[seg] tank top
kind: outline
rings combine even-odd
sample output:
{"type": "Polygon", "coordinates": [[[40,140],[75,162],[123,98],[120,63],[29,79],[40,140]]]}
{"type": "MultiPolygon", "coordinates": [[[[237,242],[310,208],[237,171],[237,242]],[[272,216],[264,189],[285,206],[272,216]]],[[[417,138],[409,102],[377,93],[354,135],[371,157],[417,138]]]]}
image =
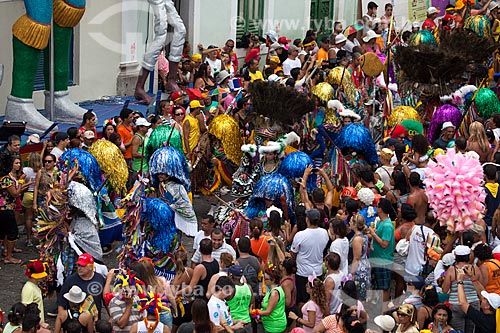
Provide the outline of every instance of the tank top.
{"type": "Polygon", "coordinates": [[[334,288],[332,296],[330,300],[329,306],[330,314],[334,314],[339,306],[342,302],[340,298],[340,288],[343,275],[339,270],[339,273],[333,273],[326,276],[325,280],[331,278],[334,282],[335,285],[334,288]]]}
{"type": "MultiPolygon", "coordinates": [[[[468,303],[477,302],[479,301],[476,290],[470,278],[466,277],[465,276],[463,283],[464,290],[468,303]]],[[[450,294],[449,299],[450,304],[459,304],[458,300],[457,281],[453,281],[451,284],[450,294]]],[[[454,265],[455,273],[455,278],[457,275],[457,270],[455,266],[454,265]]]]}
{"type": "MultiPolygon", "coordinates": [[[[500,32],[500,20],[496,19],[495,18],[495,23],[496,21],[498,25],[495,31],[496,32],[500,32]]],[[[493,37],[496,43],[497,42],[499,41],[499,35],[493,35],[493,37]]]]}
{"type": "MultiPolygon", "coordinates": [[[[148,169],[148,161],[143,158],[133,158],[132,165],[132,170],[138,172],[141,168],[141,160],[142,162],[142,171],[147,173],[148,169]]],[[[145,145],[145,137],[138,133],[136,133],[133,135],[139,137],[140,141],[140,144],[138,148],[138,152],[139,154],[143,154],[145,145]]]]}
{"type": "Polygon", "coordinates": [[[293,277],[288,277],[284,278],[280,281],[280,285],[282,285],[285,281],[289,280],[291,281],[293,285],[293,289],[291,291],[291,307],[293,307],[296,303],[296,284],[295,275],[291,276],[293,277]]]}
{"type": "Polygon", "coordinates": [[[247,323],[251,323],[251,319],[249,313],[249,308],[252,297],[252,292],[247,284],[242,285],[235,285],[235,292],[234,296],[230,300],[226,300],[226,302],[229,307],[231,312],[231,316],[234,321],[243,321],[247,323]]]}
{"type": "Polygon", "coordinates": [[[500,261],[499,261],[495,259],[486,260],[484,264],[486,264],[488,268],[488,282],[486,286],[485,285],[485,290],[489,293],[495,293],[500,295],[500,261]]]}
{"type": "MultiPolygon", "coordinates": [[[[139,321],[138,324],[137,329],[137,333],[148,333],[148,330],[144,321],[139,321]]],[[[163,333],[164,323],[163,325],[160,321],[153,332],[154,333],[163,333]]]]}
{"type": "Polygon", "coordinates": [[[201,290],[202,294],[200,296],[198,293],[195,295],[197,298],[201,298],[208,302],[208,299],[206,298],[206,294],[211,277],[216,274],[220,271],[218,262],[214,259],[212,262],[202,261],[201,263],[205,268],[207,273],[205,278],[199,280],[198,285],[203,289],[201,290]]]}
{"type": "Polygon", "coordinates": [[[279,294],[279,299],[275,307],[271,313],[267,316],[263,316],[261,318],[265,331],[271,333],[279,333],[283,332],[286,328],[287,322],[285,311],[285,296],[283,288],[279,286],[274,288],[265,295],[262,304],[262,309],[265,310],[268,305],[270,296],[273,290],[277,290],[279,294]]]}
{"type": "Polygon", "coordinates": [[[190,129],[188,137],[188,144],[190,148],[191,152],[192,152],[197,145],[199,141],[201,134],[199,124],[197,119],[190,114],[185,117],[185,118],[183,122],[183,127],[185,122],[189,122],[190,126],[190,129]]]}

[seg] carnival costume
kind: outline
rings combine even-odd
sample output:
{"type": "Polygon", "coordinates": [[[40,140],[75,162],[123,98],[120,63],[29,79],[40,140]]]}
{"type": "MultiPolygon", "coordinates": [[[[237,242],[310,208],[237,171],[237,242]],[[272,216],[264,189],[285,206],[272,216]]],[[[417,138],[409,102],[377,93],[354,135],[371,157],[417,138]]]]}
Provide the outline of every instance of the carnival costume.
{"type": "MultiPolygon", "coordinates": [[[[62,121],[73,121],[81,119],[86,110],[77,106],[70,100],[68,91],[70,50],[73,29],[80,21],[85,11],[86,0],[43,0],[37,1],[25,0],[26,13],[17,20],[12,27],[13,37],[13,53],[12,90],[7,99],[5,114],[5,120],[12,121],[25,121],[27,130],[31,132],[42,133],[53,124],[40,114],[34,105],[32,97],[33,93],[35,76],[39,65],[41,52],[44,51],[45,81],[45,88],[49,91],[49,50],[48,46],[50,34],[52,15],[54,22],[53,26],[54,44],[54,110],[55,120],[62,121]]],[[[50,93],[45,90],[45,110],[51,110],[50,93]]]]}

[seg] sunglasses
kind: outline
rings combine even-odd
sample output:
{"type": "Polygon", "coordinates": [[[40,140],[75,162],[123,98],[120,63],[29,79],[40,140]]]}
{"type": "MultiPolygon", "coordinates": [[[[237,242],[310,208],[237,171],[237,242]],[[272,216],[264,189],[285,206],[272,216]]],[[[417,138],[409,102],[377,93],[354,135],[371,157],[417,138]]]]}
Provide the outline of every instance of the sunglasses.
{"type": "Polygon", "coordinates": [[[51,160],[44,160],[44,163],[52,163],[55,161],[51,160]]]}
{"type": "Polygon", "coordinates": [[[183,116],[183,113],[177,113],[175,114],[173,115],[175,116],[183,116]]]}

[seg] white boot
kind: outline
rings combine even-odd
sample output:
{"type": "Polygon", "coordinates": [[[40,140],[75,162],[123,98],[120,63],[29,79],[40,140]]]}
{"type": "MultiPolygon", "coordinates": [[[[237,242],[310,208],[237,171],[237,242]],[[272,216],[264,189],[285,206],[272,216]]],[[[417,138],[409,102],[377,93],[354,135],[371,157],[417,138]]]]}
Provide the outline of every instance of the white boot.
{"type": "MultiPolygon", "coordinates": [[[[22,121],[26,122],[26,131],[41,134],[50,127],[54,123],[47,119],[35,108],[34,104],[33,99],[26,99],[15,97],[10,94],[7,98],[7,101],[5,113],[5,121],[22,122],[22,121]]],[[[57,127],[53,129],[56,131],[57,127]]]]}
{"type": "MultiPolygon", "coordinates": [[[[54,92],[54,121],[77,123],[82,121],[83,115],[87,110],[76,105],[69,97],[69,90],[59,91],[54,92]]],[[[50,112],[50,108],[51,104],[49,91],[45,91],[45,109],[47,114],[51,113],[50,112]]]]}

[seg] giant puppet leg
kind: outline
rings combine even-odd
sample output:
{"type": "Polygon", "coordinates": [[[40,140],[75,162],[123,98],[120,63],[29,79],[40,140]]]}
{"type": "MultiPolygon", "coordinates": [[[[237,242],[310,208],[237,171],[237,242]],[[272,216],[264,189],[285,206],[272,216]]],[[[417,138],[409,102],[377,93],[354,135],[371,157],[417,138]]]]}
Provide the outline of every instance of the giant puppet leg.
{"type": "MultiPolygon", "coordinates": [[[[69,97],[68,84],[70,67],[69,64],[71,41],[73,29],[80,21],[85,11],[85,0],[54,0],[54,62],[54,111],[55,119],[59,121],[81,121],[83,115],[87,110],[76,105],[69,97]]],[[[47,47],[44,52],[44,69],[46,89],[50,89],[49,72],[49,51],[47,47]]],[[[50,92],[45,90],[45,104],[46,110],[50,110],[51,105],[50,92]]]]}
{"type": "Polygon", "coordinates": [[[186,29],[183,22],[176,9],[172,0],[166,0],[166,6],[168,22],[174,29],[174,33],[172,41],[171,41],[169,57],[169,70],[168,81],[166,85],[166,90],[174,92],[180,90],[177,84],[178,63],[180,62],[185,41],[186,29]]]}
{"type": "Polygon", "coordinates": [[[10,121],[27,121],[27,131],[42,133],[53,124],[40,114],[34,105],[32,94],[34,85],[34,81],[40,57],[41,50],[45,48],[48,44],[50,33],[50,24],[52,12],[52,0],[37,1],[31,0],[25,0],[26,14],[20,17],[13,25],[13,60],[12,83],[11,95],[8,95],[5,113],[5,120],[10,121]]]}
{"type": "Polygon", "coordinates": [[[172,0],[148,0],[154,14],[154,31],[155,35],[153,41],[144,56],[144,60],[142,66],[136,85],[134,96],[139,100],[143,100],[147,102],[151,100],[150,96],[144,91],[144,86],[150,71],[154,70],[158,57],[167,40],[168,23],[174,27],[174,33],[171,45],[169,59],[169,73],[167,89],[171,91],[179,91],[176,81],[178,65],[182,56],[182,51],[185,39],[186,30],[182,20],[179,16],[172,0]]]}

